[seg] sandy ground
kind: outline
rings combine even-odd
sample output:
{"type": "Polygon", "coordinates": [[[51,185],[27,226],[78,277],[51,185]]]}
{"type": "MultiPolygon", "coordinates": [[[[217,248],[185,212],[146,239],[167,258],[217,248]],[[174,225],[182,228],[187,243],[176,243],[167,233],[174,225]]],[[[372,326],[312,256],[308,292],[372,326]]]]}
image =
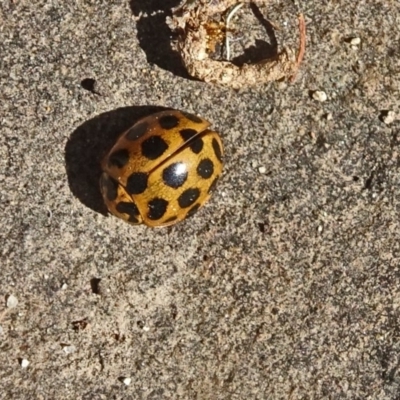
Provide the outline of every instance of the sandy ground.
{"type": "MultiPolygon", "coordinates": [[[[170,34],[164,21],[178,0],[106,1],[2,0],[0,6],[1,99],[0,174],[1,295],[0,314],[0,399],[400,399],[400,221],[400,120],[389,121],[384,117],[389,110],[400,116],[400,3],[396,0],[277,1],[272,0],[267,17],[282,29],[276,32],[278,44],[297,44],[296,14],[300,6],[307,23],[307,53],[296,83],[279,82],[236,91],[189,80],[170,44],[170,34]],[[190,111],[209,119],[222,136],[226,151],[224,175],[210,203],[192,218],[170,229],[153,230],[142,226],[134,227],[106,214],[98,189],[99,159],[128,125],[162,106],[190,111]],[[312,98],[313,90],[324,90],[328,99],[323,103],[312,98]]],[[[237,14],[237,25],[247,12],[244,8],[237,14]]]]}

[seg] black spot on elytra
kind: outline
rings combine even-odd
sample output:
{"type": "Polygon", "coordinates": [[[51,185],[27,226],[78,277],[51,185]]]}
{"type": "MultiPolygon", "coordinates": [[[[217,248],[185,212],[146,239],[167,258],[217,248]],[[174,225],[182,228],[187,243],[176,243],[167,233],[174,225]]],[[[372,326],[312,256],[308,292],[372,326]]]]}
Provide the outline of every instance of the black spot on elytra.
{"type": "Polygon", "coordinates": [[[151,160],[154,160],[161,156],[167,149],[168,148],[168,144],[159,136],[152,136],[142,142],[141,146],[142,148],[142,154],[147,158],[151,160]]]}
{"type": "Polygon", "coordinates": [[[178,203],[181,208],[186,208],[191,206],[198,198],[200,194],[200,190],[196,188],[191,188],[186,190],[180,195],[178,199],[178,203]]]}
{"type": "Polygon", "coordinates": [[[195,139],[189,144],[190,149],[196,154],[198,154],[202,151],[203,147],[203,141],[201,137],[199,137],[195,139]]]}
{"type": "Polygon", "coordinates": [[[221,163],[222,161],[222,152],[220,146],[218,142],[215,138],[213,138],[212,143],[213,148],[216,156],[221,163]]]}
{"type": "Polygon", "coordinates": [[[147,186],[148,176],[146,173],[136,172],[131,174],[127,180],[127,183],[126,188],[129,194],[140,194],[144,192],[146,190],[147,186]]]}
{"type": "Polygon", "coordinates": [[[188,218],[192,216],[197,212],[200,207],[200,204],[198,204],[194,205],[188,212],[187,211],[186,218],[188,218]]]}
{"type": "Polygon", "coordinates": [[[201,161],[197,167],[197,174],[204,179],[207,179],[211,177],[214,171],[214,166],[211,160],[207,158],[202,160],[201,161]]]}
{"type": "Polygon", "coordinates": [[[179,124],[179,118],[174,115],[167,115],[159,118],[159,123],[162,129],[172,129],[178,126],[179,124]]]}
{"type": "Polygon", "coordinates": [[[212,193],[214,190],[219,177],[217,176],[213,181],[208,190],[208,194],[212,193]]]}
{"type": "Polygon", "coordinates": [[[139,211],[135,203],[131,202],[119,202],[116,207],[116,211],[120,212],[118,213],[128,214],[130,217],[129,221],[134,222],[134,221],[138,222],[137,217],[139,215],[139,211]],[[131,221],[131,218],[133,218],[133,221],[131,221]]]}
{"type": "Polygon", "coordinates": [[[108,201],[113,201],[117,198],[118,194],[118,182],[105,173],[104,172],[101,176],[100,180],[100,184],[102,188],[102,192],[106,194],[105,195],[108,201]]]}
{"type": "Polygon", "coordinates": [[[193,114],[186,112],[182,112],[183,115],[188,119],[193,122],[197,123],[201,123],[204,121],[201,118],[193,114]]]}
{"type": "Polygon", "coordinates": [[[126,132],[125,137],[127,140],[134,141],[138,139],[144,135],[147,132],[148,128],[148,122],[139,122],[132,127],[126,132]]]}
{"type": "Polygon", "coordinates": [[[160,198],[155,198],[148,202],[148,218],[152,220],[158,220],[158,219],[162,218],[166,211],[168,206],[168,202],[164,199],[160,198]]]}
{"type": "Polygon", "coordinates": [[[108,164],[110,167],[115,166],[119,168],[123,167],[128,163],[130,155],[128,150],[126,149],[122,149],[116,151],[110,155],[108,160],[108,164]]]}
{"type": "Polygon", "coordinates": [[[188,141],[192,138],[198,134],[198,133],[196,130],[188,128],[189,129],[183,129],[179,131],[181,136],[185,143],[186,142],[188,141]]]}
{"type": "Polygon", "coordinates": [[[162,176],[163,180],[166,185],[176,189],[183,185],[187,178],[188,174],[185,163],[178,162],[171,165],[164,169],[162,176]]]}

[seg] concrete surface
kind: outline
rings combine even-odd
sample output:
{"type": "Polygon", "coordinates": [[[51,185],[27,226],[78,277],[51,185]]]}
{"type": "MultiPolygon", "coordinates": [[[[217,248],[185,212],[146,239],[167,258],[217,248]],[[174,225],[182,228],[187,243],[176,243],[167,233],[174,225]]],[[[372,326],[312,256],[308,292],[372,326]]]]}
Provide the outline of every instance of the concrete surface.
{"type": "Polygon", "coordinates": [[[0,209],[1,254],[0,363],[0,399],[400,399],[400,240],[400,179],[399,168],[400,121],[384,121],[387,111],[400,112],[400,3],[396,0],[276,1],[268,8],[268,18],[281,28],[277,33],[278,43],[296,44],[297,6],[305,13],[308,39],[306,56],[296,83],[278,83],[237,91],[189,80],[171,49],[165,18],[178,1],[25,0],[2,0],[0,6],[1,64],[0,209]],[[222,134],[226,152],[224,175],[210,203],[190,220],[167,230],[133,227],[105,214],[98,190],[99,159],[122,129],[160,106],[192,111],[209,119],[222,134]],[[312,98],[314,90],[325,90],[328,100],[322,103],[312,98]]]}

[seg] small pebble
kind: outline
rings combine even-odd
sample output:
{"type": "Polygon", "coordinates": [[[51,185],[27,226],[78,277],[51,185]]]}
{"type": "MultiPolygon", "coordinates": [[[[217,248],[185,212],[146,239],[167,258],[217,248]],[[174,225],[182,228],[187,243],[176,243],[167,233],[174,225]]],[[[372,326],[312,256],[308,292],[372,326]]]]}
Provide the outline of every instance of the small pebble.
{"type": "Polygon", "coordinates": [[[150,329],[150,327],[146,326],[144,326],[143,329],[143,331],[148,332],[150,329]]]}
{"type": "Polygon", "coordinates": [[[131,378],[128,377],[123,379],[123,383],[127,386],[129,386],[131,382],[131,378]]]}
{"type": "Polygon", "coordinates": [[[68,345],[70,346],[65,346],[64,345],[63,350],[66,354],[70,354],[75,352],[76,351],[76,347],[73,345],[68,345]]]}
{"type": "Polygon", "coordinates": [[[30,362],[26,359],[22,359],[20,363],[21,367],[23,368],[27,368],[29,366],[30,362]]]}
{"type": "Polygon", "coordinates": [[[258,168],[259,173],[264,174],[266,173],[266,167],[262,167],[264,166],[258,168]]]}
{"type": "Polygon", "coordinates": [[[327,115],[326,113],[326,119],[327,121],[331,121],[333,118],[333,117],[332,113],[328,113],[327,115]]]}
{"type": "Polygon", "coordinates": [[[9,295],[11,296],[8,296],[7,301],[7,307],[9,308],[13,308],[17,307],[18,303],[18,299],[13,295],[9,295]]]}
{"type": "Polygon", "coordinates": [[[325,102],[327,99],[327,94],[323,91],[315,91],[312,96],[314,100],[316,100],[320,102],[325,102]]]}
{"type": "Polygon", "coordinates": [[[61,290],[66,290],[68,287],[69,286],[65,283],[61,286],[61,290]]]}
{"type": "Polygon", "coordinates": [[[352,38],[350,42],[351,45],[356,46],[360,44],[361,43],[361,39],[358,37],[354,37],[356,38],[352,38]]]}
{"type": "Polygon", "coordinates": [[[383,115],[382,118],[383,122],[386,124],[390,124],[394,122],[396,118],[395,113],[393,111],[389,111],[383,115]]]}
{"type": "Polygon", "coordinates": [[[288,86],[286,82],[282,81],[280,82],[279,82],[277,86],[279,90],[283,90],[287,89],[287,85],[288,86]]]}

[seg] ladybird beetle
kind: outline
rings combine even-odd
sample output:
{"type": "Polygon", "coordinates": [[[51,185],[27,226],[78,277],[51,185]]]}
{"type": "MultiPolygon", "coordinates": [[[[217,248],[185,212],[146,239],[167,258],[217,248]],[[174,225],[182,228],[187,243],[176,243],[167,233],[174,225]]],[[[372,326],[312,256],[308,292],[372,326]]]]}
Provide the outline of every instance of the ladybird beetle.
{"type": "Polygon", "coordinates": [[[222,171],[223,146],[219,134],[209,129],[210,123],[202,118],[184,111],[166,110],[141,119],[121,135],[102,163],[102,173],[100,181],[101,192],[108,210],[114,215],[132,224],[145,224],[151,227],[160,227],[172,225],[194,214],[209,198],[222,171]]]}

